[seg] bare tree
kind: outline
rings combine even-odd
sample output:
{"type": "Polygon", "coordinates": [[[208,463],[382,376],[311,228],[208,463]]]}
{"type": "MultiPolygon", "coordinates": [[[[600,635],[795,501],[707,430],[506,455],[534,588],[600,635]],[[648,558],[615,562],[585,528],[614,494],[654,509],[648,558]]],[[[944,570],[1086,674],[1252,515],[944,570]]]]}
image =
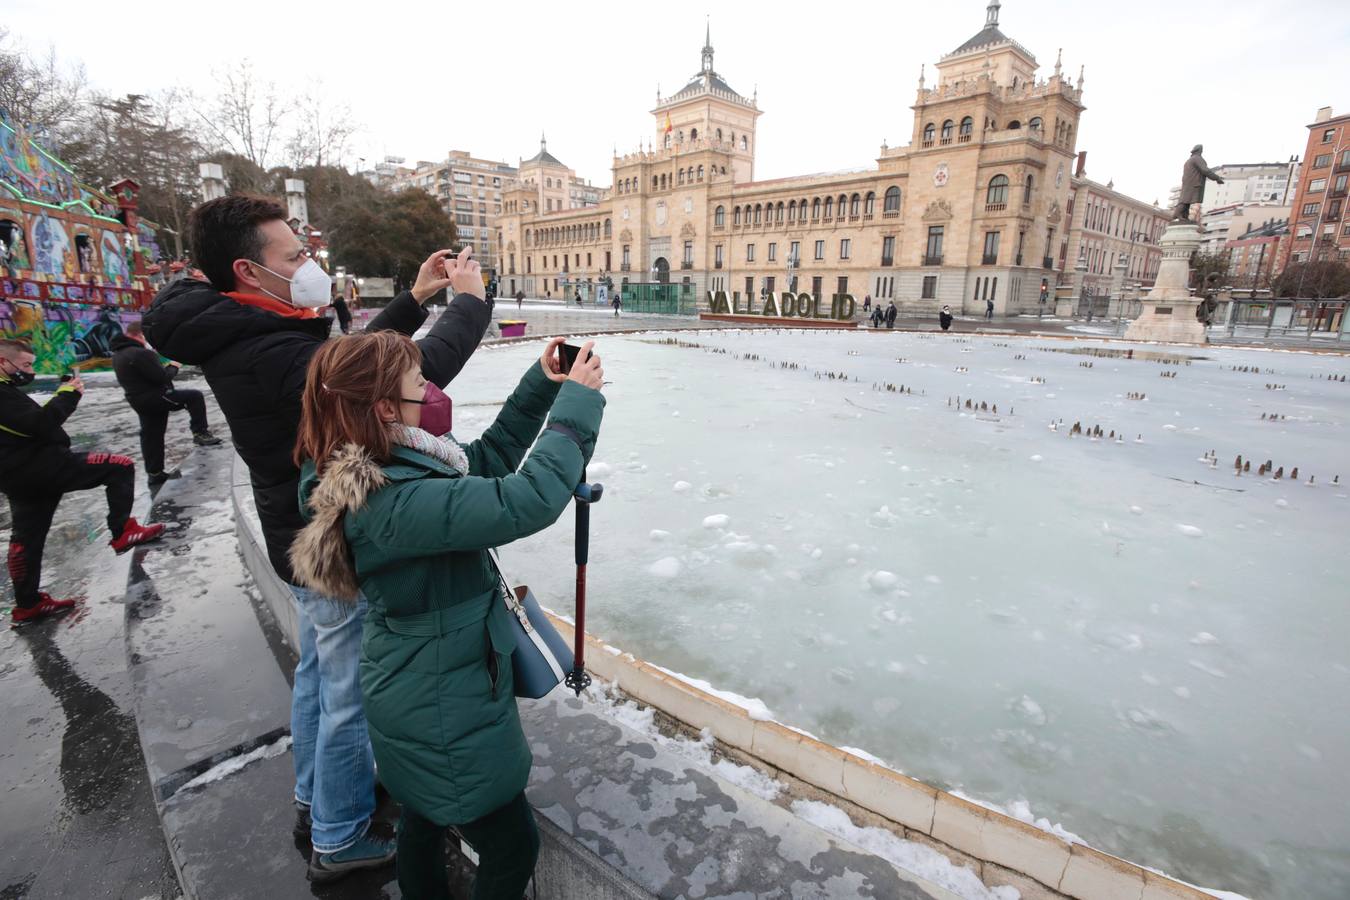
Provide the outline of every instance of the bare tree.
{"type": "Polygon", "coordinates": [[[298,122],[286,145],[286,154],[292,167],[299,168],[310,166],[341,165],[347,151],[349,142],[358,127],[348,103],[330,103],[321,80],[315,80],[299,100],[297,110],[298,122]]]}
{"type": "Polygon", "coordinates": [[[216,73],[218,90],[214,103],[208,111],[197,109],[207,140],[219,148],[246,158],[261,168],[267,169],[272,148],[289,111],[278,95],[276,83],[270,81],[259,83],[255,76],[251,61],[246,59],[239,65],[216,73]]]}
{"type": "Polygon", "coordinates": [[[54,150],[67,138],[77,122],[86,97],[86,78],[82,64],[63,70],[52,48],[44,58],[36,59],[12,39],[7,29],[0,27],[0,111],[14,124],[32,129],[31,135],[54,150]]]}
{"type": "Polygon", "coordinates": [[[92,183],[105,185],[127,176],[141,185],[140,214],[166,228],[174,239],[177,256],[182,254],[181,236],[185,228],[187,213],[197,197],[197,162],[202,148],[190,126],[189,97],[181,90],[171,89],[152,96],[132,94],[121,97],[95,96],[84,112],[79,133],[83,148],[82,175],[92,183]]]}

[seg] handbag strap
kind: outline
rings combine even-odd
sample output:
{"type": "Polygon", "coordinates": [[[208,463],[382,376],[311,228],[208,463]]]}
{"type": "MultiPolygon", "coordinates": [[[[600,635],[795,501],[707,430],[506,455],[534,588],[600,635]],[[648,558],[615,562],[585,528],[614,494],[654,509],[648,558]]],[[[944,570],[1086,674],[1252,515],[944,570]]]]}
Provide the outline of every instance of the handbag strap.
{"type": "Polygon", "coordinates": [[[500,564],[500,559],[496,548],[489,548],[488,552],[500,586],[505,604],[508,610],[520,623],[527,634],[531,634],[534,629],[528,618],[528,614],[517,597],[500,564]]]}

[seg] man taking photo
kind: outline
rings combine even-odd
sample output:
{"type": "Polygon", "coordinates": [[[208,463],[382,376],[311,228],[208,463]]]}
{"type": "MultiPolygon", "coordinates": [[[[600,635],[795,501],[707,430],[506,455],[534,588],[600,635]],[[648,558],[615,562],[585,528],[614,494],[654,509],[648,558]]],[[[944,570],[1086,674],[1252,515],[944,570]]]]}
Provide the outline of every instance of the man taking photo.
{"type": "Polygon", "coordinates": [[[161,524],[142,526],[130,515],[134,492],[134,464],[130,458],[105,452],[73,452],[62,424],[75,411],[85,388],[78,374],[63,382],[45,406],[37,403],[20,389],[34,382],[34,353],[28,344],[19,340],[0,339],[0,489],[8,498],[11,511],[11,533],[8,551],[8,568],[15,592],[15,605],[10,617],[15,627],[72,609],[74,600],[56,599],[39,589],[43,551],[55,511],[65,493],[105,487],[111,547],[118,553],[159,537],[165,527],[161,524]]]}
{"type": "Polygon", "coordinates": [[[165,471],[164,442],[170,412],[187,409],[194,443],[200,446],[214,446],[222,442],[209,431],[204,398],[200,391],[188,389],[175,389],[173,379],[179,368],[174,364],[162,365],[159,354],[147,347],[141,323],[133,322],[111,342],[113,368],[117,379],[140,422],[140,443],[150,485],[154,487],[180,475],[177,470],[165,471]]]}

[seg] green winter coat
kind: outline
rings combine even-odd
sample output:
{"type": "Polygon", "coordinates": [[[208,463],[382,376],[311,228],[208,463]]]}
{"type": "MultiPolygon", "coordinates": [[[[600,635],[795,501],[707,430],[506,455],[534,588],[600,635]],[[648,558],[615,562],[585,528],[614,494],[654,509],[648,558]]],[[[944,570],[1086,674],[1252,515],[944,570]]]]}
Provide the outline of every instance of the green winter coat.
{"type": "Polygon", "coordinates": [[[359,674],[370,736],[382,781],[396,799],[437,825],[465,824],[498,809],[524,789],[532,762],[514,699],[511,658],[515,640],[488,550],[545,529],[564,512],[595,445],[605,402],[600,392],[568,381],[559,388],[534,363],[490,428],[464,449],[470,466],[466,477],[445,462],[399,446],[382,466],[352,444],[335,454],[320,479],[311,460],[301,468],[300,501],[309,522],[290,549],[298,581],[331,596],[355,598],[358,587],[368,601],[359,674]]]}

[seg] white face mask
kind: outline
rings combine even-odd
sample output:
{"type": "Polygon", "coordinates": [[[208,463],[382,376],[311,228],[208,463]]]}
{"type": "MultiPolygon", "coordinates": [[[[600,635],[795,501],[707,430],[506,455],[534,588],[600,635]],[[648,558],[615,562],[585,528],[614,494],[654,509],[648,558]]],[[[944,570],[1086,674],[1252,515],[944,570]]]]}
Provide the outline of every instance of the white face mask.
{"type": "Polygon", "coordinates": [[[274,298],[294,306],[304,308],[316,308],[329,305],[331,290],[331,281],[327,273],[312,259],[307,259],[289,280],[259,263],[253,263],[278,278],[288,282],[291,287],[291,298],[288,302],[263,288],[259,288],[274,298]]]}

